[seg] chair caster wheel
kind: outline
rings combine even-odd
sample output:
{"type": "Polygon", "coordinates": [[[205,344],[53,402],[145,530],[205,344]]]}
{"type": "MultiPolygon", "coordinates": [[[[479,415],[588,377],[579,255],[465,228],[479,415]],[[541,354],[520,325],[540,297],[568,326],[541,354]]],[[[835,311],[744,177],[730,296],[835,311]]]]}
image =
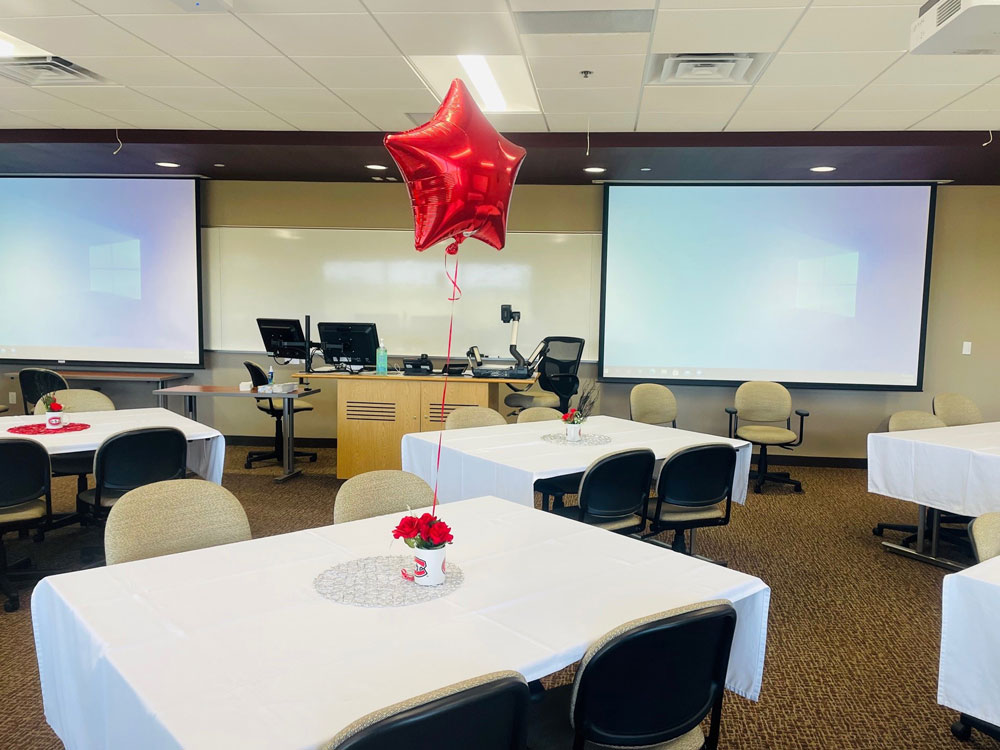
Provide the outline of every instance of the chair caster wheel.
{"type": "Polygon", "coordinates": [[[794,486],[794,492],[798,493],[802,493],[803,489],[800,484],[796,486],[794,486]]]}
{"type": "Polygon", "coordinates": [[[883,535],[883,530],[875,526],[872,530],[872,534],[875,536],[882,537],[883,535]]]}
{"type": "Polygon", "coordinates": [[[959,720],[952,723],[950,729],[953,736],[962,741],[968,741],[971,737],[972,728],[959,720]]]}
{"type": "Polygon", "coordinates": [[[3,606],[4,611],[9,613],[14,612],[18,610],[20,605],[18,597],[12,597],[5,602],[3,606]]]}
{"type": "Polygon", "coordinates": [[[315,463],[316,462],[318,457],[317,456],[313,456],[309,458],[309,462],[311,463],[315,463]]]}
{"type": "Polygon", "coordinates": [[[248,469],[252,469],[252,464],[248,459],[244,464],[244,468],[250,470],[248,469]]]}
{"type": "Polygon", "coordinates": [[[754,493],[757,494],[762,494],[762,487],[757,486],[755,487],[754,488],[754,493]]]}

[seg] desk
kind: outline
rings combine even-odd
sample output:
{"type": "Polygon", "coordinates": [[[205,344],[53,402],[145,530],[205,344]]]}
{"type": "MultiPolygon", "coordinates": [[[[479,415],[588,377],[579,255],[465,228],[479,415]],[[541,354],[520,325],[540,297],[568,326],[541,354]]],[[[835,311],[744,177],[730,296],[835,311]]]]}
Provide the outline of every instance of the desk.
{"type": "MultiPolygon", "coordinates": [[[[612,442],[598,446],[552,444],[541,440],[544,434],[564,431],[562,422],[548,421],[444,431],[442,441],[438,494],[440,502],[450,502],[486,494],[495,495],[530,507],[534,505],[534,483],[539,479],[584,472],[591,462],[608,453],[624,449],[647,448],[653,450],[657,460],[656,472],[667,457],[684,448],[711,443],[728,443],[738,449],[733,488],[733,502],[745,503],[751,457],[751,445],[746,441],[657,426],[606,416],[594,416],[585,422],[584,431],[609,435],[612,442]]],[[[434,487],[439,433],[406,434],[402,442],[402,463],[404,469],[421,477],[434,487]]]]}
{"type": "Polygon", "coordinates": [[[196,417],[196,399],[200,397],[236,397],[278,400],[282,402],[282,424],[284,444],[282,448],[283,464],[283,472],[274,482],[282,482],[300,474],[301,470],[295,469],[294,442],[294,411],[292,405],[294,400],[318,393],[320,389],[311,389],[300,387],[289,393],[259,393],[255,387],[247,392],[231,386],[209,386],[186,385],[160,389],[153,391],[159,398],[164,399],[168,396],[184,396],[186,412],[193,421],[196,417]]]}
{"type": "Polygon", "coordinates": [[[24,424],[36,424],[42,422],[45,417],[30,415],[6,417],[0,422],[0,439],[11,437],[27,438],[41,443],[50,454],[94,452],[107,437],[124,430],[152,427],[175,427],[184,433],[188,441],[187,463],[190,469],[207,480],[221,484],[224,464],[225,440],[217,430],[163,408],[162,407],[92,412],[75,412],[65,414],[67,421],[87,423],[92,426],[88,429],[76,432],[35,435],[14,435],[7,432],[8,428],[24,424]]]}
{"type": "MultiPolygon", "coordinates": [[[[333,379],[337,381],[337,478],[348,478],[374,469],[401,469],[400,442],[404,434],[413,432],[440,429],[443,425],[441,406],[444,377],[439,375],[421,376],[406,376],[401,374],[377,375],[370,373],[352,374],[344,372],[320,373],[299,373],[294,375],[300,382],[315,379],[333,379]]],[[[444,419],[456,408],[467,406],[484,406],[501,410],[500,385],[508,383],[529,387],[536,379],[499,379],[456,376],[448,379],[444,419]]]]}
{"type": "Polygon", "coordinates": [[[408,697],[487,672],[511,668],[533,681],[576,662],[596,638],[624,621],[694,602],[726,597],[739,612],[726,681],[727,688],[754,701],[760,695],[770,590],[759,578],[492,497],[448,505],[445,517],[456,533],[447,558],[462,567],[465,584],[444,598],[412,606],[380,609],[347,606],[324,599],[312,588],[315,576],[341,561],[375,555],[406,554],[409,548],[390,539],[398,514],[45,578],[32,593],[32,617],[46,719],[69,750],[177,750],[285,750],[317,748],[361,715],[408,697]],[[434,669],[407,669],[415,653],[439,651],[434,669]]]}
{"type": "MultiPolygon", "coordinates": [[[[95,381],[144,382],[155,382],[157,389],[166,388],[168,383],[178,380],[182,380],[192,377],[192,372],[146,372],[124,371],[93,371],[61,370],[57,372],[68,381],[76,380],[95,381]]],[[[166,405],[165,398],[161,396],[157,400],[157,406],[162,407],[166,405]]]]}

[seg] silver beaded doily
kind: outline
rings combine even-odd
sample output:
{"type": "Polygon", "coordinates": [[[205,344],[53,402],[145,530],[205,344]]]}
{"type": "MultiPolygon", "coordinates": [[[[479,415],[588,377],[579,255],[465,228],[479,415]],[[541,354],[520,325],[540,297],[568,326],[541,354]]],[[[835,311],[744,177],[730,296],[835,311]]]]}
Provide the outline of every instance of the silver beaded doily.
{"type": "Polygon", "coordinates": [[[576,445],[591,446],[602,445],[610,443],[612,439],[609,435],[583,432],[580,437],[580,441],[568,441],[564,433],[553,433],[541,435],[541,439],[547,442],[562,445],[576,445]]]}
{"type": "Polygon", "coordinates": [[[436,586],[424,586],[404,579],[401,574],[401,568],[411,569],[413,565],[413,555],[379,556],[350,560],[331,567],[319,575],[314,581],[314,587],[320,595],[332,601],[353,606],[372,608],[401,607],[438,599],[456,591],[463,583],[465,574],[457,564],[447,561],[445,582],[436,586]]]}

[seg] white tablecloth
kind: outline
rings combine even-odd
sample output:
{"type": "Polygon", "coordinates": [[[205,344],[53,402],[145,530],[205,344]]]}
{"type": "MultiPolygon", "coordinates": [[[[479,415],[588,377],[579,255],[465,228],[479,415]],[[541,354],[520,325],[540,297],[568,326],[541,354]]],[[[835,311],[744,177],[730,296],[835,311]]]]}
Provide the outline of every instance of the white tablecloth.
{"type": "Polygon", "coordinates": [[[55,454],[94,451],[110,435],[126,430],[153,427],[174,427],[183,431],[189,442],[187,459],[189,468],[203,478],[221,484],[225,454],[225,440],[221,433],[214,429],[163,408],[143,408],[93,412],[73,412],[65,415],[69,422],[82,422],[92,426],[86,430],[48,435],[16,435],[6,432],[8,428],[18,425],[40,423],[44,418],[40,416],[24,415],[0,418],[0,438],[17,437],[32,439],[42,444],[50,454],[55,454]]]}
{"type": "MultiPolygon", "coordinates": [[[[679,450],[708,443],[726,443],[739,448],[734,476],[733,502],[745,503],[751,458],[751,445],[746,441],[640,423],[607,416],[595,416],[584,423],[584,431],[609,435],[612,439],[610,443],[596,446],[555,444],[541,440],[543,434],[564,432],[562,422],[548,421],[443,431],[438,496],[442,503],[485,495],[492,495],[530,506],[534,503],[534,482],[539,479],[582,472],[595,460],[606,454],[625,449],[648,448],[654,451],[657,461],[654,471],[658,472],[664,460],[679,450]]],[[[402,440],[402,468],[419,476],[434,487],[439,431],[406,434],[402,440]]]]}
{"type": "Polygon", "coordinates": [[[873,433],[868,435],[868,491],[963,515],[976,516],[986,512],[1000,510],[1000,422],[888,433],[873,433]]]}
{"type": "Polygon", "coordinates": [[[404,608],[366,609],[335,603],[316,594],[312,581],[328,567],[352,558],[408,552],[403,543],[391,541],[394,515],[46,578],[35,587],[31,607],[46,719],[69,750],[100,749],[274,750],[316,748],[354,719],[380,707],[441,686],[495,670],[516,669],[531,681],[574,663],[600,634],[627,620],[692,602],[726,597],[734,603],[739,615],[726,683],[731,690],[756,700],[761,685],[770,589],[757,578],[566,519],[495,498],[479,498],[447,506],[442,516],[453,528],[456,540],[447,555],[464,570],[464,585],[448,597],[404,608]]]}
{"type": "Polygon", "coordinates": [[[938,694],[938,703],[1000,727],[1000,558],[994,558],[960,572],[946,576],[943,583],[942,628],[938,694]]]}

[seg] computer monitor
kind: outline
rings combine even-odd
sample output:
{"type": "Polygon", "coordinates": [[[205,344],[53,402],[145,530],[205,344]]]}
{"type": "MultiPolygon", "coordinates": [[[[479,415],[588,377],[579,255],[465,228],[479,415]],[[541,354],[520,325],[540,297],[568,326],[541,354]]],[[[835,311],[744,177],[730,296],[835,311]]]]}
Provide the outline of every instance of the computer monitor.
{"type": "Polygon", "coordinates": [[[305,337],[299,319],[282,319],[258,318],[257,323],[266,350],[269,356],[291,359],[307,359],[305,337]]]}
{"type": "Polygon", "coordinates": [[[340,323],[320,322],[318,326],[320,343],[325,361],[330,364],[344,364],[374,367],[376,363],[376,353],[379,342],[375,323],[340,323]]]}

